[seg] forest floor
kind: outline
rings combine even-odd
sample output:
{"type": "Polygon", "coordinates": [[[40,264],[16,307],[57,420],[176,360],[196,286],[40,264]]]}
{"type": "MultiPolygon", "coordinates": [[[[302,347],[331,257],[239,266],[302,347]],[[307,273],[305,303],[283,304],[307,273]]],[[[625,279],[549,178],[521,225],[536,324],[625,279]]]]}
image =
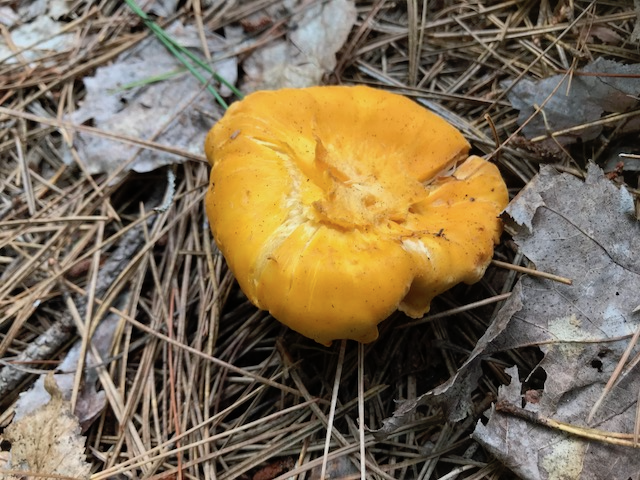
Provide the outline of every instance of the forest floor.
{"type": "Polygon", "coordinates": [[[640,59],[637,1],[523,1],[247,0],[138,1],[104,0],[100,2],[51,0],[0,3],[0,153],[0,478],[25,470],[42,478],[149,479],[274,479],[361,478],[362,448],[368,479],[546,478],[558,470],[575,478],[626,478],[639,467],[633,453],[640,427],[635,420],[640,381],[635,370],[638,277],[637,248],[638,218],[613,223],[619,212],[638,204],[640,59]],[[209,172],[202,145],[206,133],[240,92],[314,83],[374,86],[402,94],[433,110],[463,132],[474,152],[497,164],[513,198],[526,187],[534,194],[512,215],[483,279],[474,285],[459,285],[434,300],[429,315],[417,322],[397,312],[380,325],[380,339],[364,346],[348,340],[324,347],[292,331],[247,302],[214,243],[203,211],[209,172]],[[555,212],[567,205],[564,217],[585,207],[603,215],[566,221],[606,251],[613,264],[600,263],[574,245],[537,260],[540,244],[526,244],[531,229],[544,229],[535,198],[555,212]],[[521,406],[569,424],[533,426],[530,419],[490,421],[501,384],[516,390],[515,418],[521,406]],[[586,471],[586,450],[617,458],[616,471],[586,471]],[[536,276],[535,269],[573,280],[573,286],[536,276]],[[569,305],[564,313],[543,313],[558,307],[560,297],[569,305]],[[598,419],[597,399],[606,406],[607,418],[598,419]],[[79,423],[62,426],[53,421],[69,416],[79,423]],[[607,283],[588,280],[595,267],[607,283]],[[166,47],[167,34],[186,50],[166,47]],[[567,319],[560,334],[553,321],[567,319]],[[58,386],[44,381],[50,371],[58,386]],[[559,461],[560,449],[573,460],[559,461]],[[544,305],[533,305],[533,290],[544,305]]]}

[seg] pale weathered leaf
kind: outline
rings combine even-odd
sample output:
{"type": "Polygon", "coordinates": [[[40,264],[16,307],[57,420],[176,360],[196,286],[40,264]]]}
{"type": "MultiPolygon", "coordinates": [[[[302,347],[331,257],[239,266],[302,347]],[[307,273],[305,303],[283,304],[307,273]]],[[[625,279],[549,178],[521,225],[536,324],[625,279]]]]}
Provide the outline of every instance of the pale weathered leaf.
{"type": "MultiPolygon", "coordinates": [[[[358,478],[359,470],[350,458],[347,455],[328,460],[326,470],[326,474],[325,478],[334,480],[341,480],[353,478],[358,478]]],[[[318,466],[311,471],[309,476],[309,480],[321,480],[322,467],[318,466]]]]}
{"type": "MultiPolygon", "coordinates": [[[[579,478],[588,443],[578,438],[561,435],[551,430],[499,412],[492,411],[489,421],[486,426],[479,422],[474,433],[474,438],[484,445],[488,450],[521,478],[529,480],[537,480],[557,478],[565,478],[570,479],[579,478]]],[[[499,387],[498,401],[520,405],[522,398],[522,384],[518,378],[517,366],[505,370],[512,378],[510,385],[499,387]]],[[[539,410],[536,404],[530,403],[524,408],[528,411],[535,412],[539,410]]]]}
{"type": "MultiPolygon", "coordinates": [[[[524,79],[513,85],[508,97],[513,107],[519,110],[518,123],[521,125],[528,122],[523,129],[524,135],[530,139],[596,121],[605,113],[615,112],[620,113],[635,108],[638,104],[638,75],[640,75],[640,64],[627,65],[602,58],[599,58],[574,75],[556,75],[536,81],[524,79]],[[530,118],[539,106],[543,110],[530,120],[530,118]]],[[[563,145],[571,144],[578,140],[587,141],[596,138],[602,130],[602,125],[591,125],[555,137],[556,141],[563,145]]],[[[640,126],[637,119],[620,127],[620,133],[627,131],[637,131],[640,126]]],[[[557,148],[557,144],[550,139],[543,144],[548,148],[557,148]]]]}
{"type": "MultiPolygon", "coordinates": [[[[70,49],[73,44],[73,34],[61,32],[65,24],[53,20],[50,16],[44,15],[36,18],[30,22],[14,28],[9,35],[11,39],[10,43],[6,42],[4,38],[0,37],[0,63],[17,63],[23,61],[29,62],[59,53],[70,49]]],[[[44,61],[44,65],[51,65],[51,61],[44,61]]]]}
{"type": "Polygon", "coordinates": [[[176,13],[178,4],[178,0],[153,0],[145,3],[145,7],[148,12],[161,17],[167,17],[171,15],[176,13]]]}
{"type": "MultiPolygon", "coordinates": [[[[628,344],[629,338],[639,326],[640,316],[634,313],[640,288],[640,226],[636,220],[632,198],[624,188],[617,187],[605,177],[600,169],[591,164],[585,181],[545,166],[541,172],[508,207],[507,212],[518,212],[519,223],[532,227],[520,227],[515,239],[524,254],[540,269],[572,278],[574,284],[569,286],[542,279],[522,277],[503,309],[510,309],[510,322],[485,350],[486,354],[526,346],[538,346],[545,355],[539,366],[547,375],[539,402],[527,406],[544,416],[580,426],[587,426],[605,431],[632,433],[640,384],[640,372],[632,369],[607,397],[591,424],[585,423],[590,411],[598,399],[628,344]],[[525,208],[520,204],[538,197],[537,208],[525,208]]],[[[565,434],[528,424],[522,420],[494,412],[487,426],[478,425],[475,436],[510,468],[525,479],[550,478],[601,479],[635,478],[640,468],[640,457],[631,449],[567,438],[565,434]],[[616,458],[615,467],[606,459],[616,458]]],[[[504,395],[519,407],[522,401],[520,387],[514,382],[504,395]]]]}
{"type": "Polygon", "coordinates": [[[482,373],[480,366],[481,361],[486,351],[496,337],[500,335],[506,327],[514,313],[521,309],[517,296],[514,301],[503,307],[485,333],[480,339],[466,361],[448,381],[415,399],[400,402],[392,416],[383,420],[383,426],[379,429],[372,432],[380,440],[385,438],[410,421],[417,408],[423,405],[433,405],[442,408],[449,421],[456,422],[465,419],[473,410],[472,393],[477,387],[477,383],[482,373]]]}
{"type": "Polygon", "coordinates": [[[69,402],[64,400],[51,374],[45,380],[45,386],[52,399],[44,406],[8,426],[5,431],[5,439],[11,443],[11,457],[6,469],[37,473],[39,478],[47,478],[47,474],[71,477],[79,479],[89,478],[90,464],[86,462],[85,447],[85,439],[80,434],[80,427],[77,419],[71,412],[69,402]]]}
{"type": "MultiPolygon", "coordinates": [[[[134,49],[123,54],[112,64],[98,68],[94,76],[85,78],[86,96],[79,109],[70,116],[70,120],[75,123],[91,122],[100,129],[125,136],[151,140],[197,154],[202,154],[205,135],[213,123],[211,115],[216,109],[214,98],[156,38],[151,38],[134,49]]],[[[110,173],[121,166],[140,172],[148,172],[161,166],[182,161],[178,156],[162,152],[143,150],[128,144],[77,131],[73,140],[89,173],[110,173]]],[[[197,48],[199,44],[197,28],[176,23],[167,31],[183,45],[197,48]]],[[[228,59],[213,65],[229,82],[234,83],[237,75],[235,59],[228,59]]],[[[214,51],[222,40],[218,37],[209,36],[210,50],[214,51]]]]}
{"type": "Polygon", "coordinates": [[[624,340],[615,343],[612,339],[631,335],[639,319],[631,313],[637,305],[637,293],[640,289],[640,228],[635,220],[633,201],[628,192],[613,185],[596,166],[591,166],[586,182],[546,167],[512,202],[506,211],[521,225],[516,240],[523,252],[540,269],[574,279],[572,287],[550,281],[527,277],[521,279],[504,305],[465,363],[449,381],[414,400],[401,402],[392,417],[384,420],[382,428],[374,432],[381,439],[405,424],[420,405],[435,404],[442,407],[451,422],[461,420],[469,413],[471,406],[470,394],[476,387],[481,359],[486,355],[519,347],[540,345],[547,355],[542,365],[547,371],[549,387],[558,379],[562,385],[552,387],[554,394],[562,398],[564,389],[581,388],[586,384],[593,387],[589,396],[593,405],[626,345],[624,340]],[[579,354],[565,347],[578,341],[586,342],[579,354]],[[590,366],[593,360],[602,370],[590,366]]]}
{"type": "Polygon", "coordinates": [[[287,39],[272,42],[257,50],[244,61],[244,67],[247,77],[244,87],[246,91],[292,87],[306,87],[319,84],[323,75],[331,71],[336,65],[336,52],[342,47],[356,20],[356,12],[353,0],[329,0],[331,1],[309,3],[301,12],[292,16],[291,24],[296,26],[287,39]]]}
{"type": "Polygon", "coordinates": [[[17,8],[22,22],[27,23],[34,19],[46,15],[55,20],[57,20],[69,12],[73,4],[73,0],[21,0],[17,8]]]}

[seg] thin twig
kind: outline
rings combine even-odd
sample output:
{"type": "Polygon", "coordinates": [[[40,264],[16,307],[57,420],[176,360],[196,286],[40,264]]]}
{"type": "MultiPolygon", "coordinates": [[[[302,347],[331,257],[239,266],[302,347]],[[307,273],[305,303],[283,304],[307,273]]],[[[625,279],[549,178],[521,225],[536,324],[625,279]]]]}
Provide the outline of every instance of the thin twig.
{"type": "Polygon", "coordinates": [[[579,426],[555,420],[551,418],[543,416],[538,413],[514,405],[505,401],[499,401],[495,407],[496,411],[512,415],[532,423],[573,435],[581,438],[609,444],[636,448],[640,448],[640,445],[634,441],[635,434],[631,434],[614,432],[608,432],[596,429],[579,426]]]}
{"type": "Polygon", "coordinates": [[[347,341],[342,339],[340,346],[339,353],[332,391],[330,411],[327,424],[327,432],[326,432],[322,466],[320,478],[324,479],[326,476],[328,457],[332,432],[337,404],[337,400],[345,354],[347,341]]]}
{"type": "Polygon", "coordinates": [[[507,262],[503,262],[498,260],[492,260],[492,264],[498,267],[504,268],[516,271],[521,273],[525,273],[533,276],[547,279],[567,285],[572,285],[573,281],[565,277],[560,276],[521,266],[512,264],[507,262]]]}

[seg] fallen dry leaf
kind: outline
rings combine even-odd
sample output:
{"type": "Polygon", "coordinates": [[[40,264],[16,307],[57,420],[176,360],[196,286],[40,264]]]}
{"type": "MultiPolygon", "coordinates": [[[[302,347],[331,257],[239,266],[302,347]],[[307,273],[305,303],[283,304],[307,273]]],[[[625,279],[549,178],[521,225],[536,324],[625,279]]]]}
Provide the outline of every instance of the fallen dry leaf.
{"type": "MultiPolygon", "coordinates": [[[[41,408],[19,420],[15,421],[5,429],[5,440],[11,443],[11,453],[10,462],[5,466],[9,470],[37,473],[39,478],[47,479],[47,474],[84,479],[89,478],[90,464],[86,462],[85,447],[85,439],[80,434],[80,427],[76,418],[71,412],[69,402],[63,400],[61,393],[51,374],[45,380],[45,387],[51,396],[51,400],[41,408]]],[[[24,477],[7,476],[8,479],[24,477]]]]}
{"type": "MultiPolygon", "coordinates": [[[[72,122],[81,124],[90,121],[98,128],[117,134],[152,140],[196,154],[201,154],[205,136],[213,121],[210,115],[217,110],[213,96],[188,72],[183,70],[182,64],[154,38],[150,38],[134,49],[123,54],[112,64],[97,69],[95,75],[84,79],[86,96],[80,108],[69,117],[72,122]]],[[[136,154],[140,148],[86,133],[76,132],[74,142],[89,173],[110,173],[135,157],[135,161],[125,168],[141,172],[147,172],[165,165],[183,161],[179,156],[161,152],[144,150],[136,154]]],[[[200,41],[196,27],[174,23],[168,31],[181,45],[194,48],[198,47],[200,41]]],[[[228,59],[214,64],[213,68],[230,82],[235,83],[237,72],[235,59],[228,59]]],[[[212,52],[220,48],[221,39],[216,36],[208,36],[209,48],[212,52]]]]}
{"type": "MultiPolygon", "coordinates": [[[[573,279],[571,286],[531,277],[521,277],[496,321],[506,323],[504,330],[486,347],[485,354],[527,346],[538,346],[545,355],[538,367],[546,373],[545,387],[534,403],[527,403],[525,408],[556,420],[609,432],[633,433],[640,376],[635,369],[627,374],[606,398],[591,424],[585,423],[590,411],[598,399],[628,344],[629,338],[639,326],[639,315],[633,313],[640,288],[640,226],[636,220],[632,196],[623,188],[619,188],[606,178],[598,167],[591,165],[584,181],[546,166],[506,209],[519,226],[514,239],[526,256],[541,270],[557,273],[573,279]]],[[[521,419],[493,411],[487,425],[478,424],[474,437],[514,472],[526,479],[566,478],[579,479],[635,479],[640,468],[640,458],[633,449],[576,439],[557,431],[530,424],[521,419]]],[[[516,373],[512,370],[513,383],[502,391],[502,398],[520,407],[524,397],[516,373]]]]}
{"type": "MultiPolygon", "coordinates": [[[[567,174],[560,174],[550,167],[544,167],[541,172],[508,207],[508,212],[520,226],[520,232],[515,238],[523,252],[539,269],[574,279],[572,287],[525,276],[517,283],[512,294],[458,372],[445,383],[413,400],[400,402],[393,416],[384,420],[382,428],[373,432],[377,438],[383,439],[409,421],[418,406],[429,404],[441,407],[450,421],[460,421],[472,412],[471,393],[477,386],[482,358],[490,354],[519,347],[540,345],[547,354],[541,366],[547,372],[547,382],[540,404],[554,406],[570,398],[566,393],[575,390],[584,393],[572,408],[579,408],[579,416],[584,419],[597,399],[626,346],[626,339],[637,326],[638,315],[631,312],[637,305],[637,292],[640,288],[640,257],[634,253],[640,251],[640,228],[635,220],[633,200],[629,193],[610,182],[597,167],[591,166],[585,182],[567,174]]],[[[617,401],[623,406],[609,405],[614,410],[634,402],[640,384],[628,391],[625,382],[621,386],[617,401]]],[[[595,422],[603,428],[626,428],[633,423],[633,413],[627,413],[616,422],[605,423],[602,412],[595,422]]]]}
{"type": "MultiPolygon", "coordinates": [[[[537,107],[544,105],[541,112],[531,119],[523,129],[523,134],[530,139],[596,121],[605,113],[628,111],[638,105],[637,89],[640,64],[627,65],[602,58],[599,58],[574,75],[556,75],[536,81],[524,79],[515,84],[507,97],[514,108],[519,110],[518,123],[522,126],[535,112],[537,107]]],[[[586,141],[594,139],[602,132],[602,125],[591,125],[572,132],[556,136],[555,140],[562,145],[569,145],[579,140],[586,141]]],[[[640,127],[637,117],[620,129],[619,133],[637,131],[640,127]]],[[[558,149],[557,143],[550,139],[544,141],[545,148],[558,149]]]]}
{"type": "Polygon", "coordinates": [[[518,311],[520,306],[516,300],[501,310],[504,314],[498,316],[480,339],[466,361],[449,380],[428,392],[412,400],[400,401],[392,416],[383,420],[383,426],[379,429],[371,431],[378,440],[384,439],[410,421],[417,408],[424,405],[433,405],[441,408],[450,422],[457,422],[462,420],[473,413],[473,403],[471,399],[471,394],[477,387],[478,381],[482,374],[481,363],[486,351],[494,339],[499,336],[506,327],[509,321],[510,315],[518,311]]]}
{"type": "Polygon", "coordinates": [[[46,15],[55,20],[57,20],[69,13],[69,12],[73,3],[68,0],[20,0],[16,7],[15,2],[11,2],[17,10],[16,13],[22,23],[28,23],[32,20],[42,16],[46,15]]]}
{"type": "MultiPolygon", "coordinates": [[[[567,434],[561,431],[537,425],[518,417],[492,410],[486,427],[479,421],[473,436],[480,443],[506,466],[524,480],[562,479],[597,480],[604,479],[619,480],[636,479],[640,464],[634,449],[626,447],[602,444],[567,434]]],[[[510,385],[499,387],[498,401],[520,406],[522,402],[522,384],[518,378],[517,366],[506,370],[512,378],[510,385]]],[[[534,403],[526,403],[525,410],[534,414],[540,414],[544,408],[534,403]]]]}
{"type": "Polygon", "coordinates": [[[162,17],[168,17],[171,15],[175,14],[177,10],[178,0],[153,0],[144,3],[145,7],[149,13],[162,17]]]}
{"type": "MultiPolygon", "coordinates": [[[[64,24],[56,21],[47,15],[42,15],[27,23],[14,28],[9,34],[10,44],[0,37],[0,62],[9,63],[30,62],[71,49],[73,45],[73,35],[69,33],[62,33],[64,24]]],[[[43,65],[53,65],[50,61],[45,60],[43,65]]]]}
{"type": "Polygon", "coordinates": [[[331,0],[326,2],[313,2],[291,17],[290,24],[296,26],[286,40],[276,40],[257,50],[245,60],[243,66],[247,76],[243,89],[248,92],[265,89],[273,89],[289,87],[298,88],[311,86],[319,84],[324,74],[330,72],[336,65],[336,53],[344,44],[357,18],[355,6],[353,0],[331,0]]]}

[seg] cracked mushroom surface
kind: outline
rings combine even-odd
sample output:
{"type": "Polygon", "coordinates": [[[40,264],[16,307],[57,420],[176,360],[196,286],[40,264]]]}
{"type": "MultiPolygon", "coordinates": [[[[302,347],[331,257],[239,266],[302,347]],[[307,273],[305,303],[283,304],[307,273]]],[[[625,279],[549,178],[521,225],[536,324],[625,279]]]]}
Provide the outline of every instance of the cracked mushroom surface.
{"type": "Polygon", "coordinates": [[[459,131],[440,117],[404,97],[369,87],[330,86],[255,92],[233,104],[207,135],[205,151],[212,168],[205,206],[215,240],[248,300],[291,328],[325,346],[338,339],[351,339],[366,343],[378,338],[377,325],[397,309],[416,319],[428,312],[432,298],[461,282],[474,283],[482,278],[503,228],[498,216],[508,203],[508,191],[496,166],[477,156],[468,156],[470,147],[459,131]]]}

